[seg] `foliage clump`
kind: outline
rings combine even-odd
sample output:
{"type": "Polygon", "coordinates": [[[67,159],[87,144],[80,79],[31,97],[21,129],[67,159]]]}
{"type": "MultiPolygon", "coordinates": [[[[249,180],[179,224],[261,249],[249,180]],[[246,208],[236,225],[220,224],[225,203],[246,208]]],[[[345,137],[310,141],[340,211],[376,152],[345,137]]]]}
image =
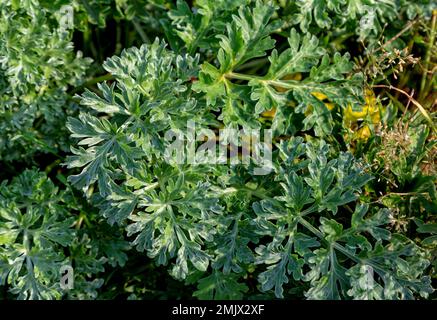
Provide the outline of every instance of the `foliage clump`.
{"type": "MultiPolygon", "coordinates": [[[[101,1],[48,1],[0,0],[0,117],[0,217],[0,297],[17,299],[174,298],[224,299],[277,298],[312,299],[425,299],[434,297],[437,199],[435,184],[434,62],[437,11],[432,1],[317,0],[311,1],[200,0],[193,4],[181,0],[101,1]],[[260,173],[255,152],[265,147],[259,140],[251,146],[248,161],[205,162],[205,156],[196,157],[197,163],[174,158],[169,152],[175,142],[168,139],[168,132],[179,133],[196,147],[206,140],[188,136],[193,122],[198,132],[220,132],[226,128],[242,130],[243,138],[229,149],[237,149],[237,159],[243,159],[244,143],[252,131],[271,132],[272,142],[263,152],[271,155],[260,173]],[[66,266],[74,271],[74,287],[65,289],[61,280],[66,266]]],[[[220,136],[213,143],[226,144],[226,137],[220,136]]]]}

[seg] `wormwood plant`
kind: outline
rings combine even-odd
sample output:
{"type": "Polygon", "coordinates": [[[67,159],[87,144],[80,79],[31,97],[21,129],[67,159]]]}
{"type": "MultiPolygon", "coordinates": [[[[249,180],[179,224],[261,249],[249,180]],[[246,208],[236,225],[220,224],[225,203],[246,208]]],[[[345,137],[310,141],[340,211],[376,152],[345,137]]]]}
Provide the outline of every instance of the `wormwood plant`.
{"type": "Polygon", "coordinates": [[[368,210],[368,206],[356,204],[355,212],[346,220],[335,219],[340,207],[356,200],[370,177],[351,154],[334,152],[323,140],[305,142],[300,136],[274,144],[273,173],[260,177],[254,176],[251,166],[185,165],[164,162],[164,152],[169,143],[162,139],[167,129],[184,129],[188,120],[194,120],[202,127],[218,127],[217,120],[228,126],[244,126],[255,128],[265,126],[259,119],[262,112],[276,106],[280,113],[271,124],[277,136],[296,133],[296,124],[288,123],[304,112],[309,105],[316,106],[299,129],[305,131],[313,128],[317,136],[331,134],[333,121],[330,111],[311,92],[321,92],[340,108],[359,104],[362,93],[362,75],[353,72],[348,55],[334,54],[331,58],[311,34],[301,35],[292,28],[288,40],[289,47],[279,53],[274,47],[275,42],[269,35],[280,26],[279,21],[269,22],[275,8],[258,2],[252,9],[242,8],[226,25],[224,34],[218,34],[217,62],[203,62],[198,72],[199,56],[177,55],[167,49],[164,42],[157,40],[152,44],[126,50],[120,56],[108,59],[103,67],[115,77],[115,82],[99,84],[101,96],[87,90],[81,97],[81,103],[106,116],[97,117],[96,113],[81,113],[78,119],[70,118],[68,125],[73,137],[80,139],[67,161],[70,168],[83,168],[79,174],[70,176],[71,183],[80,188],[97,203],[109,223],[123,226],[136,249],[144,252],[159,264],[170,265],[170,273],[179,280],[196,275],[201,277],[196,297],[241,298],[247,288],[240,280],[256,270],[261,292],[273,289],[277,297],[283,297],[283,284],[306,282],[305,296],[312,299],[355,298],[412,298],[416,293],[426,297],[432,290],[429,277],[422,274],[429,263],[424,252],[406,237],[383,229],[390,219],[387,210],[368,210]],[[237,68],[252,59],[264,56],[271,48],[266,76],[249,75],[235,72],[237,68]],[[305,72],[303,80],[284,80],[284,75],[305,72]],[[372,285],[364,285],[370,276],[366,270],[372,270],[372,285]],[[293,108],[287,105],[291,99],[297,105],[293,108]]]}
{"type": "MultiPolygon", "coordinates": [[[[195,297],[200,299],[287,298],[326,299],[414,299],[431,297],[435,275],[435,213],[436,203],[432,101],[432,58],[433,42],[419,41],[418,53],[425,51],[423,86],[417,102],[413,91],[400,96],[390,92],[392,75],[405,87],[416,74],[403,75],[391,57],[401,58],[399,47],[407,55],[416,42],[407,43],[404,34],[411,31],[427,40],[435,38],[435,20],[430,30],[416,29],[419,20],[428,21],[435,6],[432,1],[317,0],[305,1],[199,0],[194,2],[157,0],[125,1],[0,1],[0,165],[7,169],[0,173],[0,297],[24,299],[165,298],[195,297]],[[197,133],[206,130],[215,133],[230,127],[243,134],[229,149],[241,161],[245,151],[251,152],[247,162],[227,159],[223,162],[182,161],[168,152],[176,144],[169,133],[182,133],[182,147],[188,158],[190,141],[197,148],[209,143],[227,146],[226,136],[194,138],[188,134],[194,122],[197,133]],[[263,138],[271,132],[272,144],[256,142],[246,151],[244,141],[257,129],[263,138]],[[62,271],[66,266],[74,270],[74,285],[70,288],[62,287],[62,271]],[[272,154],[260,175],[255,153],[272,154]],[[72,25],[64,26],[61,13],[66,4],[73,14],[72,25]],[[108,47],[100,41],[107,28],[115,32],[108,47]],[[174,290],[158,288],[161,281],[174,290]],[[79,48],[96,60],[82,57],[79,48]]],[[[421,59],[410,57],[411,63],[419,64],[421,59]]]]}
{"type": "Polygon", "coordinates": [[[0,1],[1,18],[0,25],[0,128],[2,132],[0,139],[0,160],[5,161],[19,160],[25,161],[27,156],[38,151],[56,152],[58,148],[67,150],[66,134],[62,134],[63,129],[62,121],[74,106],[66,91],[69,86],[76,86],[80,84],[90,60],[82,57],[80,52],[75,53],[71,42],[72,36],[72,30],[62,26],[59,21],[60,17],[52,15],[36,3],[30,2],[22,5],[15,1],[0,1]]]}
{"type": "Polygon", "coordinates": [[[46,175],[33,170],[27,170],[8,183],[4,181],[0,186],[0,284],[8,286],[11,293],[17,295],[17,299],[59,299],[65,293],[69,298],[90,299],[97,297],[97,290],[105,281],[97,275],[104,271],[106,265],[125,265],[127,255],[123,252],[130,247],[127,242],[120,238],[117,230],[99,222],[85,206],[77,201],[73,193],[69,190],[60,191],[46,175]],[[71,291],[61,289],[60,271],[63,266],[74,266],[74,285],[71,291]]]}

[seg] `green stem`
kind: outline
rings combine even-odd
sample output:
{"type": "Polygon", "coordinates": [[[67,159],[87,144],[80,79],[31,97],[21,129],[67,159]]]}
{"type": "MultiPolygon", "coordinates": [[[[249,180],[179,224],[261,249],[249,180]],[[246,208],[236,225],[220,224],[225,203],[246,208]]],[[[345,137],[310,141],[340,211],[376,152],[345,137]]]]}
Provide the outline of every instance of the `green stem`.
{"type": "Polygon", "coordinates": [[[93,42],[91,38],[91,33],[89,23],[87,23],[85,29],[83,33],[84,49],[85,49],[84,52],[87,56],[88,54],[88,48],[91,52],[91,55],[95,58],[97,58],[98,54],[93,42]]]}
{"type": "Polygon", "coordinates": [[[144,194],[149,191],[156,189],[159,185],[159,183],[157,182],[150,184],[145,187],[138,190],[139,191],[134,192],[134,194],[139,195],[144,194]]]}
{"type": "Polygon", "coordinates": [[[109,73],[104,75],[88,80],[89,81],[85,82],[84,86],[90,86],[95,84],[101,82],[109,80],[113,80],[114,78],[115,77],[111,74],[109,73]]]}
{"type": "Polygon", "coordinates": [[[45,169],[45,173],[48,174],[52,171],[54,167],[58,166],[61,162],[61,159],[56,159],[55,161],[48,165],[45,169]]]}
{"type": "Polygon", "coordinates": [[[26,255],[30,250],[30,243],[29,234],[28,230],[24,230],[23,237],[23,245],[26,251],[26,255]]]}
{"type": "Polygon", "coordinates": [[[322,239],[324,238],[324,237],[323,233],[309,223],[309,222],[302,218],[299,218],[299,223],[306,228],[311,232],[317,236],[318,237],[322,239]]]}
{"type": "Polygon", "coordinates": [[[89,87],[96,84],[104,81],[113,80],[114,78],[114,76],[112,74],[108,73],[107,74],[93,78],[87,81],[81,85],[73,89],[70,93],[71,97],[72,96],[76,93],[87,87],[89,87]]]}
{"type": "Polygon", "coordinates": [[[315,212],[317,208],[317,204],[314,204],[308,208],[300,213],[300,216],[303,217],[311,213],[315,212]]]}
{"type": "Polygon", "coordinates": [[[254,80],[259,82],[265,85],[269,85],[286,89],[307,88],[305,89],[317,91],[317,87],[313,84],[306,82],[291,80],[270,80],[260,76],[243,74],[232,72],[224,74],[224,77],[230,79],[250,81],[254,80]]]}
{"type": "Polygon", "coordinates": [[[199,42],[205,34],[208,29],[207,27],[204,27],[198,34],[195,39],[191,44],[189,47],[188,51],[189,55],[194,55],[195,52],[199,42]]]}
{"type": "Polygon", "coordinates": [[[143,30],[141,26],[135,18],[132,21],[133,24],[136,30],[140,36],[143,42],[146,43],[150,43],[150,40],[146,33],[143,30]]]}
{"type": "MultiPolygon", "coordinates": [[[[25,249],[25,253],[26,267],[27,271],[33,280],[34,278],[35,280],[34,269],[33,264],[31,259],[29,255],[31,250],[29,237],[28,230],[24,230],[23,239],[23,245],[25,249]]],[[[32,281],[32,285],[35,291],[37,289],[34,281],[32,281]]]]}
{"type": "Polygon", "coordinates": [[[119,55],[122,49],[121,38],[121,31],[120,20],[117,20],[116,27],[116,40],[115,55],[119,55]]]}
{"type": "Polygon", "coordinates": [[[236,70],[240,71],[242,70],[246,70],[254,68],[258,68],[263,66],[268,62],[268,58],[259,58],[261,59],[257,59],[251,60],[248,62],[240,66],[236,67],[235,71],[236,70]]]}
{"type": "Polygon", "coordinates": [[[263,77],[252,75],[241,74],[239,73],[230,72],[226,74],[225,73],[224,77],[232,79],[249,81],[254,80],[266,81],[263,77]]]}
{"type": "Polygon", "coordinates": [[[437,10],[434,10],[433,12],[431,30],[430,37],[425,57],[424,66],[424,74],[423,72],[420,88],[420,93],[419,100],[423,100],[425,98],[427,94],[427,90],[425,90],[425,88],[427,80],[428,72],[428,68],[430,63],[432,51],[434,44],[436,33],[436,26],[437,10]]]}

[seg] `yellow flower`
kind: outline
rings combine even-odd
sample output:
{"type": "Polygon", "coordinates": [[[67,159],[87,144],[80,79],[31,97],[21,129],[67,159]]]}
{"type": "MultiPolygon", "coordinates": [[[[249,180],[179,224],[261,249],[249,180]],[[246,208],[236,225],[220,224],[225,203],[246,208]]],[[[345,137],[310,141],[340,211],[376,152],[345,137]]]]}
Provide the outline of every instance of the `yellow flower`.
{"type": "Polygon", "coordinates": [[[344,110],[343,114],[343,118],[348,127],[353,123],[359,120],[364,120],[369,115],[372,123],[376,124],[380,122],[380,112],[379,108],[376,104],[376,98],[373,91],[367,89],[365,93],[365,105],[363,106],[361,111],[353,111],[350,105],[344,110]]]}
{"type": "Polygon", "coordinates": [[[274,117],[276,113],[276,108],[273,108],[267,111],[262,112],[261,115],[262,117],[267,118],[274,118],[274,117]]]}
{"type": "Polygon", "coordinates": [[[312,92],[311,94],[318,99],[322,101],[326,99],[328,99],[328,97],[324,94],[320,92],[312,92]]]}
{"type": "Polygon", "coordinates": [[[371,132],[369,127],[367,124],[365,125],[354,133],[354,139],[357,140],[366,140],[371,137],[371,132]]]}
{"type": "Polygon", "coordinates": [[[351,106],[348,106],[343,112],[343,119],[344,127],[348,129],[352,133],[351,140],[366,140],[370,137],[372,133],[369,124],[376,125],[380,123],[381,119],[380,115],[381,111],[379,107],[376,102],[376,98],[372,90],[366,89],[365,94],[365,105],[363,106],[361,111],[353,111],[351,106]],[[360,129],[354,129],[358,121],[367,120],[367,124],[364,124],[360,129]]]}

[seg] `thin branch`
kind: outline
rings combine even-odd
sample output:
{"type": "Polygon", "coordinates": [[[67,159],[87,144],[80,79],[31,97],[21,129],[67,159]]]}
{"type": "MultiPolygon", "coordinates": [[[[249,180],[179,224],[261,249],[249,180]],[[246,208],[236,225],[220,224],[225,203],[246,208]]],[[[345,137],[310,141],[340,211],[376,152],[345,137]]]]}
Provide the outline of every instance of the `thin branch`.
{"type": "Polygon", "coordinates": [[[391,85],[374,85],[371,87],[378,88],[385,88],[390,90],[394,90],[403,94],[407,97],[408,97],[409,101],[415,105],[430,124],[433,130],[435,128],[434,124],[430,116],[424,107],[416,100],[413,97],[403,90],[398,88],[391,85]]]}
{"type": "Polygon", "coordinates": [[[143,31],[142,27],[138,21],[134,18],[132,21],[132,23],[134,26],[134,27],[140,36],[143,42],[146,43],[151,43],[149,38],[145,32],[143,31]]]}
{"type": "Polygon", "coordinates": [[[412,21],[411,21],[400,31],[393,37],[388,41],[385,43],[380,47],[373,52],[374,53],[379,51],[380,50],[381,50],[393,42],[401,36],[406,32],[415,24],[420,20],[417,19],[412,21]]]}

